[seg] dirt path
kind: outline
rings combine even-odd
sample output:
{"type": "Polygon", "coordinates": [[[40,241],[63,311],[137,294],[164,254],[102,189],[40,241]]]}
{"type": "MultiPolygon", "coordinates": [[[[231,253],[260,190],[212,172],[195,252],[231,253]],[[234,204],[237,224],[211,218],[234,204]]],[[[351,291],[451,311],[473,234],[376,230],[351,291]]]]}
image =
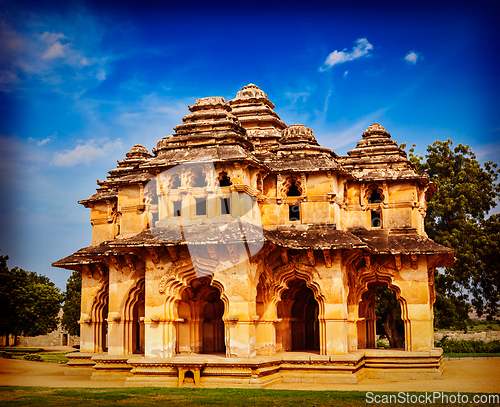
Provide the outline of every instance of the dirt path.
{"type": "MultiPolygon", "coordinates": [[[[269,387],[273,389],[334,390],[384,391],[413,391],[426,392],[440,391],[449,392],[496,393],[500,392],[500,358],[494,359],[468,359],[445,361],[444,380],[395,380],[365,379],[358,385],[348,384],[327,385],[311,384],[280,384],[269,387]]],[[[66,366],[53,363],[8,359],[0,359],[0,384],[11,386],[75,387],[124,387],[124,381],[100,381],[90,380],[90,376],[68,376],[64,374],[66,366]]],[[[62,351],[51,348],[46,351],[62,351]]]]}

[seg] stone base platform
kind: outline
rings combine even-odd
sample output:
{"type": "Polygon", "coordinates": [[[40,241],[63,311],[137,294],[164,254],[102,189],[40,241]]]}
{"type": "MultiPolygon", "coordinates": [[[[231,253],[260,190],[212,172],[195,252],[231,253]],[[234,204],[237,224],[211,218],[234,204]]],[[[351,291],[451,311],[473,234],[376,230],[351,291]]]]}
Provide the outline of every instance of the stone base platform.
{"type": "Polygon", "coordinates": [[[131,371],[133,367],[130,363],[135,358],[142,358],[142,355],[106,355],[93,356],[92,361],[96,363],[93,367],[93,372],[90,380],[117,380],[124,379],[132,374],[131,371]]]}
{"type": "Polygon", "coordinates": [[[125,379],[125,386],[158,387],[195,387],[262,388],[279,383],[320,383],[325,385],[343,383],[357,384],[365,378],[396,379],[443,379],[442,349],[436,348],[428,352],[412,352],[390,349],[365,349],[351,352],[346,355],[323,356],[312,352],[281,352],[273,356],[262,356],[254,358],[226,358],[224,354],[196,355],[179,355],[173,358],[147,358],[137,355],[112,356],[103,354],[83,354],[79,357],[72,357],[68,365],[68,372],[74,369],[83,372],[83,367],[95,363],[87,372],[92,375],[91,380],[108,380],[125,379]]]}
{"type": "Polygon", "coordinates": [[[100,354],[92,353],[87,353],[73,352],[65,355],[69,360],[66,364],[67,367],[65,373],[67,375],[92,375],[94,371],[93,368],[96,362],[91,359],[99,355],[105,356],[105,353],[100,354]]]}

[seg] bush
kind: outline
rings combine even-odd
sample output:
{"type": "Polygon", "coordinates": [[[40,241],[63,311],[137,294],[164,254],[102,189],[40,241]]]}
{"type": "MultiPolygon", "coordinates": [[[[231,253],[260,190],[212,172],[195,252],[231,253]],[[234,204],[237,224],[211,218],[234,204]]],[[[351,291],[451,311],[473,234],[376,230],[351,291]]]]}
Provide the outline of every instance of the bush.
{"type": "Polygon", "coordinates": [[[471,340],[450,340],[445,335],[441,340],[436,342],[435,345],[437,347],[441,347],[445,353],[500,353],[500,340],[495,340],[488,342],[477,340],[469,339],[471,340]]]}
{"type": "Polygon", "coordinates": [[[12,353],[1,351],[0,352],[0,357],[3,358],[11,359],[12,357],[12,353]]]}
{"type": "Polygon", "coordinates": [[[377,339],[376,344],[377,347],[382,348],[386,348],[386,349],[390,348],[390,345],[384,341],[380,339],[377,339]]]}
{"type": "Polygon", "coordinates": [[[33,361],[43,361],[42,357],[38,354],[27,354],[22,357],[26,360],[33,361]]]}

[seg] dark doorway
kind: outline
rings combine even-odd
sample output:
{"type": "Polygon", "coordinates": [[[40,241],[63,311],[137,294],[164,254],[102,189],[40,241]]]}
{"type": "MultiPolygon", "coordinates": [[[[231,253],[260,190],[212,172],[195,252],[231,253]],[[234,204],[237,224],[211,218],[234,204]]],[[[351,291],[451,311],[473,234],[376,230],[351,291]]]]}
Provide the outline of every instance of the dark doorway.
{"type": "Polygon", "coordinates": [[[318,350],[320,345],[319,342],[319,322],[318,318],[319,310],[319,305],[312,290],[308,288],[305,281],[300,279],[293,279],[288,284],[289,289],[285,290],[282,295],[282,300],[285,306],[277,309],[285,315],[279,315],[279,317],[290,320],[290,332],[284,332],[285,335],[291,335],[291,350],[318,350]]]}

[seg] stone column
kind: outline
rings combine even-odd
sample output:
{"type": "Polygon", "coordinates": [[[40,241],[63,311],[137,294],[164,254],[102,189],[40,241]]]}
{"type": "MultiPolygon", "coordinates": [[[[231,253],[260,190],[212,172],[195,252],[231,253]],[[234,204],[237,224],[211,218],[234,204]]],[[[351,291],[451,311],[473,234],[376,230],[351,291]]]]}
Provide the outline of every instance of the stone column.
{"type": "MultiPolygon", "coordinates": [[[[245,260],[237,264],[230,268],[227,268],[215,273],[214,278],[223,284],[225,289],[224,294],[227,299],[226,308],[224,316],[226,353],[226,357],[252,357],[256,356],[256,344],[255,321],[254,317],[257,315],[256,308],[256,288],[249,278],[249,272],[250,268],[249,261],[245,260]]],[[[244,251],[244,245],[238,245],[237,249],[244,251]]],[[[242,252],[238,254],[246,257],[246,252],[242,252]]]]}
{"type": "Polygon", "coordinates": [[[315,278],[322,290],[324,306],[324,314],[319,316],[320,330],[320,351],[322,355],[342,355],[347,354],[348,349],[347,330],[347,322],[348,318],[347,305],[347,280],[342,262],[341,251],[330,251],[331,260],[325,257],[325,263],[316,266],[319,277],[315,278]]]}
{"type": "Polygon", "coordinates": [[[395,276],[394,283],[401,288],[401,296],[406,302],[406,313],[404,309],[402,315],[405,325],[405,349],[411,351],[430,351],[433,346],[433,342],[432,315],[430,302],[428,278],[427,263],[425,256],[418,256],[418,260],[415,256],[411,262],[412,266],[403,267],[399,273],[395,276]]]}
{"type": "Polygon", "coordinates": [[[145,287],[145,317],[144,321],[145,331],[145,357],[171,357],[175,356],[176,349],[177,327],[178,322],[175,322],[174,306],[174,301],[167,301],[166,288],[161,283],[161,279],[168,270],[171,264],[168,258],[159,260],[160,252],[148,257],[146,262],[145,287]]]}

